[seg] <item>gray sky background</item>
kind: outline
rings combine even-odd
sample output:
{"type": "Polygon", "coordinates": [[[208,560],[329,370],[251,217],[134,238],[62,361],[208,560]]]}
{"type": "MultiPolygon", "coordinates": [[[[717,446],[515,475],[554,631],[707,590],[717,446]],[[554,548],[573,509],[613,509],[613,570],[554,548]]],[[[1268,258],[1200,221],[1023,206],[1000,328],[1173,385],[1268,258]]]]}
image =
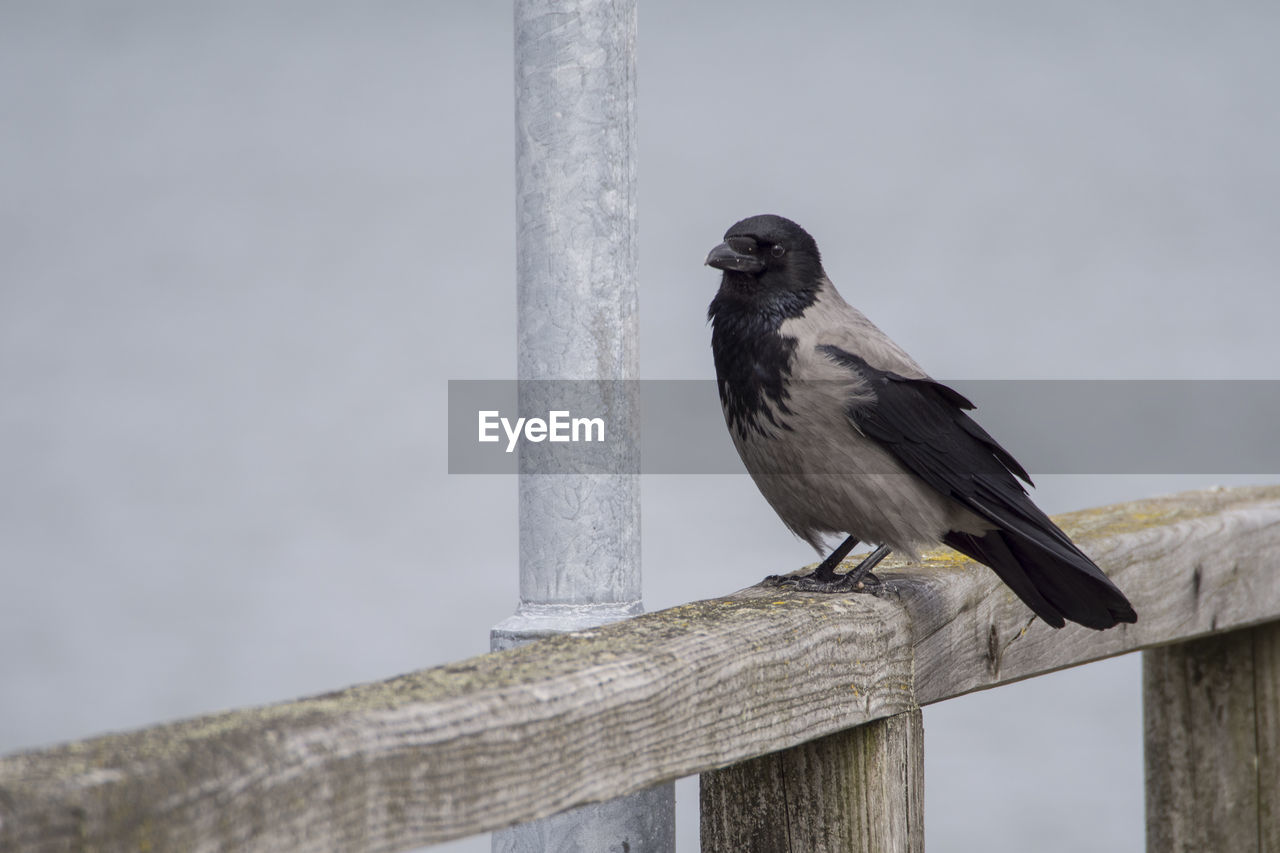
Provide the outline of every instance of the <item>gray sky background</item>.
{"type": "MultiPolygon", "coordinates": [[[[0,3],[0,680],[0,751],[225,708],[284,699],[477,654],[516,602],[515,483],[504,477],[449,477],[445,452],[447,379],[510,378],[515,366],[511,17],[509,3],[0,3]]],[[[640,0],[641,374],[648,379],[711,377],[705,309],[718,280],[700,262],[732,221],[761,211],[789,215],[814,233],[836,285],[933,373],[948,378],[1280,378],[1280,158],[1280,6],[1260,3],[681,3],[640,0]]],[[[1132,656],[928,708],[928,842],[931,850],[1137,850],[1142,842],[1140,663],[1132,656]]],[[[746,477],[649,476],[643,481],[645,601],[650,609],[728,592],[814,559],[776,520],[746,477]]],[[[1221,482],[1275,481],[1259,477],[1040,477],[1039,502],[1053,512],[1221,482]]],[[[681,843],[695,850],[696,802],[681,782],[681,843]]],[[[487,850],[477,838],[440,849],[487,850]]]]}

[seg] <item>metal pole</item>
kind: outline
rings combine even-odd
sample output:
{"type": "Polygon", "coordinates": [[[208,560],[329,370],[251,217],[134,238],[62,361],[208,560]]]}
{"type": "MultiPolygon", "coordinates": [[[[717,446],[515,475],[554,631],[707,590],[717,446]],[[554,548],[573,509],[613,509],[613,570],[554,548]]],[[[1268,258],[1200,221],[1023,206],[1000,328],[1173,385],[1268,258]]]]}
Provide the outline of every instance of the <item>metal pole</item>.
{"type": "MultiPolygon", "coordinates": [[[[635,379],[637,375],[635,55],[636,0],[514,0],[515,34],[518,368],[523,408],[527,395],[524,380],[635,379]]],[[[639,479],[632,474],[569,474],[545,476],[525,473],[519,477],[520,604],[515,614],[492,629],[491,648],[506,649],[554,633],[594,626],[641,613],[639,479]]],[[[493,850],[508,853],[674,850],[674,789],[668,784],[609,802],[579,808],[493,834],[493,850]]],[[[612,428],[631,435],[638,420],[633,393],[616,394],[603,382],[598,390],[574,393],[579,400],[592,395],[612,428]]]]}

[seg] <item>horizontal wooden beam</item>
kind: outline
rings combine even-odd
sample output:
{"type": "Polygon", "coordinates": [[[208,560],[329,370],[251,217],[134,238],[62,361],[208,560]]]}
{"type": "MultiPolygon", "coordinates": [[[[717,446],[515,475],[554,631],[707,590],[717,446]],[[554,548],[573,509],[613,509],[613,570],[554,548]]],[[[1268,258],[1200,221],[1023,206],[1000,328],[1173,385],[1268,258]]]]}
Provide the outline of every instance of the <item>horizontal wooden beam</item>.
{"type": "Polygon", "coordinates": [[[816,595],[753,586],[727,598],[697,602],[611,625],[295,702],[224,713],[0,758],[0,850],[256,850],[403,849],[489,830],[769,753],[924,704],[1088,661],[1280,618],[1280,487],[1197,492],[1066,515],[1058,520],[1125,590],[1139,612],[1139,623],[1099,633],[1075,626],[1056,631],[1037,621],[989,571],[945,552],[880,572],[889,583],[882,597],[816,595]]]}

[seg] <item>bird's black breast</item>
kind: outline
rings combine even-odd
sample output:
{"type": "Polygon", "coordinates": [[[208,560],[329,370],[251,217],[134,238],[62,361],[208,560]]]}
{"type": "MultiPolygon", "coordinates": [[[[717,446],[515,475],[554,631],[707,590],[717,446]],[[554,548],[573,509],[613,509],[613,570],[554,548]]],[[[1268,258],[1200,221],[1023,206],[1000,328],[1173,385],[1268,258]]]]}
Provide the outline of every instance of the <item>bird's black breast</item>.
{"type": "Polygon", "coordinates": [[[711,304],[709,314],[713,326],[712,347],[720,398],[729,428],[744,436],[751,431],[766,433],[768,428],[791,429],[778,416],[789,415],[787,384],[797,343],[796,339],[780,334],[782,321],[801,314],[814,301],[810,294],[744,294],[723,287],[711,304]]]}

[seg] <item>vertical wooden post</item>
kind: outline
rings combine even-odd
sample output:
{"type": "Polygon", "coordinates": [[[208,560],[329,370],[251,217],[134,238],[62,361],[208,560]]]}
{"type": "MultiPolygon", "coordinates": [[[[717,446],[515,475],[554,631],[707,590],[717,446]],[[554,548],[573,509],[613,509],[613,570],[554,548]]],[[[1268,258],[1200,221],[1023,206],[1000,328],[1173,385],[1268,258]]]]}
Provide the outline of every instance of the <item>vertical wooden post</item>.
{"type": "Polygon", "coordinates": [[[1280,621],[1147,651],[1143,655],[1147,850],[1153,852],[1222,850],[1237,853],[1280,853],[1280,621]]]}
{"type": "Polygon", "coordinates": [[[920,853],[923,849],[923,729],[921,713],[918,709],[701,775],[701,849],[706,853],[778,853],[920,853]]]}

